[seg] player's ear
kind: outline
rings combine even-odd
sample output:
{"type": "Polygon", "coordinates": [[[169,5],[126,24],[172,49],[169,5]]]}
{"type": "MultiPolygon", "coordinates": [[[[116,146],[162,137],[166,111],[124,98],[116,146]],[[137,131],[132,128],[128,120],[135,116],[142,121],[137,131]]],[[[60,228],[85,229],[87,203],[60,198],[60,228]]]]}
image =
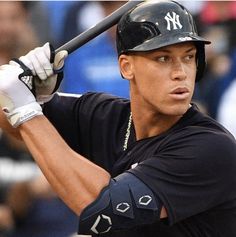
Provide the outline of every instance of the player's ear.
{"type": "Polygon", "coordinates": [[[133,77],[134,76],[133,69],[132,59],[131,56],[122,54],[121,56],[120,54],[119,60],[119,64],[120,70],[122,77],[128,80],[131,80],[133,77]]]}

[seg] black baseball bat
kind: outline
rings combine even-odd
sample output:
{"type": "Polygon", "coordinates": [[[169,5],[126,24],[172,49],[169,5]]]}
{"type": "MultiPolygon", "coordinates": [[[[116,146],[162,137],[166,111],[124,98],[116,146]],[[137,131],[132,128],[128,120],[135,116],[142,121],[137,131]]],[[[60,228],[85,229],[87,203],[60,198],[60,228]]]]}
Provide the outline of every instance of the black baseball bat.
{"type": "Polygon", "coordinates": [[[57,49],[55,51],[56,53],[62,50],[66,50],[69,54],[88,42],[89,41],[118,23],[119,19],[123,16],[122,15],[143,1],[130,0],[125,4],[109,15],[102,20],[94,26],[85,31],[74,38],[57,49]]]}

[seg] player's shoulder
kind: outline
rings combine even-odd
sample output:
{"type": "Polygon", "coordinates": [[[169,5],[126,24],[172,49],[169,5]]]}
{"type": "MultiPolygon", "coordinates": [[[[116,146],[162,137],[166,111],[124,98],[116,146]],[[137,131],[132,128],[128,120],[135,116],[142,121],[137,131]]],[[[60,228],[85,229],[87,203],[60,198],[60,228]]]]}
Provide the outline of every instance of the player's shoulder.
{"type": "Polygon", "coordinates": [[[197,157],[205,163],[206,160],[212,164],[229,167],[230,166],[236,168],[236,141],[233,135],[225,128],[219,123],[215,120],[209,116],[205,114],[200,112],[194,108],[195,112],[195,117],[192,122],[187,125],[181,130],[177,131],[176,135],[180,140],[185,141],[187,146],[195,153],[197,157]]]}
{"type": "Polygon", "coordinates": [[[199,154],[200,157],[207,157],[207,159],[215,159],[226,154],[236,160],[236,159],[232,157],[236,157],[236,142],[234,136],[226,129],[220,124],[216,121],[207,115],[201,112],[195,107],[193,107],[187,112],[175,127],[171,130],[166,139],[168,145],[182,149],[182,145],[185,150],[189,150],[190,153],[194,153],[199,154]]]}
{"type": "Polygon", "coordinates": [[[113,95],[105,93],[97,92],[88,92],[82,95],[63,93],[56,93],[51,101],[45,106],[44,111],[50,111],[47,113],[51,113],[51,111],[59,112],[60,111],[69,115],[69,113],[72,117],[76,117],[79,115],[80,119],[85,118],[93,118],[105,119],[112,116],[118,118],[122,117],[126,118],[127,113],[129,113],[130,109],[130,102],[127,98],[123,98],[113,95]]]}
{"type": "Polygon", "coordinates": [[[193,104],[193,105],[182,118],[176,128],[180,128],[179,132],[180,130],[181,132],[181,128],[183,128],[183,130],[194,134],[208,137],[209,136],[219,136],[223,138],[221,139],[226,139],[235,140],[233,136],[224,126],[214,119],[205,113],[199,110],[197,106],[193,104]]]}

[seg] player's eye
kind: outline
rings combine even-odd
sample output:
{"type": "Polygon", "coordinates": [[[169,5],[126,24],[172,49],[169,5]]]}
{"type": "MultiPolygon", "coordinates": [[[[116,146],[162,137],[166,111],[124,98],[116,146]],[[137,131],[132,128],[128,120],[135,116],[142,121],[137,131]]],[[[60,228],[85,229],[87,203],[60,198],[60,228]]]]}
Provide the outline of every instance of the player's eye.
{"type": "Polygon", "coordinates": [[[190,60],[195,58],[195,55],[193,54],[189,54],[191,55],[187,55],[185,58],[186,60],[190,60]]]}
{"type": "Polygon", "coordinates": [[[195,61],[196,54],[194,53],[190,53],[192,54],[189,54],[184,57],[184,61],[187,62],[191,62],[195,61]]]}
{"type": "Polygon", "coordinates": [[[168,62],[170,61],[170,57],[168,56],[158,56],[157,58],[156,56],[156,61],[161,62],[163,63],[168,62]]]}

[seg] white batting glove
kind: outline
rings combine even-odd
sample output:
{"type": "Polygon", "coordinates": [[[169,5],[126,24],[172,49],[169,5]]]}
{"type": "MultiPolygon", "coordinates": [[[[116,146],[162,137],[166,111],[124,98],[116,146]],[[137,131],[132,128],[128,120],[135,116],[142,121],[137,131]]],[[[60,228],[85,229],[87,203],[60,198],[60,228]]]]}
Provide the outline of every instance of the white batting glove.
{"type": "Polygon", "coordinates": [[[37,47],[24,56],[22,56],[18,59],[12,59],[10,62],[11,65],[17,65],[21,67],[24,71],[22,77],[26,76],[33,76],[31,80],[26,81],[22,78],[22,79],[27,85],[35,96],[37,101],[42,104],[48,101],[52,98],[53,93],[57,90],[63,77],[62,73],[62,69],[64,65],[64,59],[68,56],[68,52],[64,50],[59,52],[55,56],[55,52],[52,46],[48,42],[41,47],[37,47]]]}
{"type": "Polygon", "coordinates": [[[34,96],[26,85],[19,79],[21,74],[24,72],[22,68],[8,64],[0,66],[0,105],[8,120],[13,127],[16,127],[25,122],[35,117],[35,116],[42,115],[42,109],[40,105],[36,101],[34,96]]]}

